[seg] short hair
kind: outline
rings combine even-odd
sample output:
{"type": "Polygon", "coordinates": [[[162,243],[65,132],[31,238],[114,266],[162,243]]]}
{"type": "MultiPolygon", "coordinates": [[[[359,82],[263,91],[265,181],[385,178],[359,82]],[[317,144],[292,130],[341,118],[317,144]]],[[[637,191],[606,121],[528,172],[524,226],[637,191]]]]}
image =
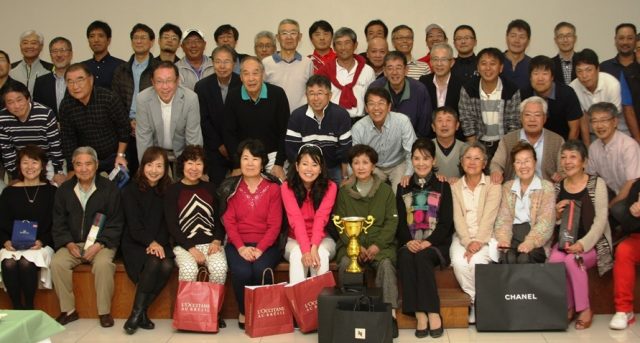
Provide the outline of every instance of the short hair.
{"type": "Polygon", "coordinates": [[[425,36],[427,36],[430,30],[437,29],[441,31],[443,35],[445,40],[449,40],[448,39],[446,32],[443,27],[438,24],[434,23],[430,24],[425,28],[425,36]]]}
{"type": "Polygon", "coordinates": [[[529,104],[538,104],[542,106],[542,109],[546,117],[548,109],[548,105],[546,100],[538,96],[532,96],[520,102],[519,109],[521,115],[524,111],[525,107],[529,104]]]}
{"type": "Polygon", "coordinates": [[[72,44],[70,40],[64,37],[59,36],[52,39],[49,44],[49,48],[51,51],[52,46],[55,44],[60,42],[64,42],[66,44],[70,51],[72,51],[72,44]]]}
{"type": "Polygon", "coordinates": [[[597,69],[599,66],[599,62],[598,55],[593,50],[586,48],[581,51],[576,53],[574,56],[574,62],[575,66],[582,64],[592,65],[596,67],[597,69]]]}
{"type": "Polygon", "coordinates": [[[383,33],[385,40],[388,36],[388,28],[384,22],[382,20],[378,19],[375,19],[368,22],[365,27],[364,30],[365,37],[366,37],[368,29],[372,26],[382,26],[383,28],[383,33]]]}
{"type": "Polygon", "coordinates": [[[155,34],[153,30],[147,25],[140,23],[136,23],[133,27],[130,33],[130,39],[133,40],[134,34],[139,31],[142,31],[148,34],[150,40],[155,40],[155,34]]]}
{"type": "Polygon", "coordinates": [[[237,29],[233,26],[229,24],[224,24],[217,27],[213,34],[214,35],[214,39],[217,43],[218,38],[222,35],[228,33],[232,33],[233,36],[236,41],[239,39],[239,33],[237,29]]]}
{"type": "Polygon", "coordinates": [[[22,172],[20,165],[21,160],[26,157],[31,159],[40,161],[41,165],[41,170],[39,176],[39,181],[43,182],[47,182],[47,177],[46,179],[47,171],[46,166],[48,161],[47,160],[46,153],[43,149],[36,145],[29,144],[23,148],[18,151],[16,161],[17,166],[16,167],[17,177],[20,181],[24,181],[24,175],[22,172]]]}
{"type": "Polygon", "coordinates": [[[178,158],[178,170],[184,170],[184,166],[187,161],[196,161],[199,159],[203,162],[204,170],[206,171],[207,164],[205,152],[204,148],[200,145],[187,145],[184,149],[182,153],[178,158]]]}
{"type": "Polygon", "coordinates": [[[572,140],[567,140],[561,147],[560,151],[561,153],[565,151],[573,151],[578,152],[584,162],[588,157],[588,149],[585,145],[581,140],[571,139],[572,140]]]}
{"type": "Polygon", "coordinates": [[[0,50],[0,54],[4,55],[5,59],[6,59],[8,64],[12,64],[11,63],[8,53],[4,52],[6,51],[0,50]]]}
{"type": "Polygon", "coordinates": [[[397,31],[405,29],[410,31],[413,36],[414,34],[414,32],[412,28],[404,24],[402,24],[393,28],[392,33],[392,38],[397,31]]]}
{"type": "Polygon", "coordinates": [[[612,103],[608,102],[599,102],[590,106],[588,110],[587,109],[587,113],[591,116],[596,113],[601,113],[603,112],[608,114],[613,118],[617,118],[620,114],[618,110],[617,106],[612,103]]]}
{"type": "Polygon", "coordinates": [[[450,58],[452,58],[454,57],[454,53],[453,49],[450,44],[446,43],[442,42],[444,43],[437,43],[432,46],[431,51],[432,52],[438,49],[442,49],[446,50],[450,58]]]}
{"type": "Polygon", "coordinates": [[[68,73],[80,70],[84,71],[85,74],[90,77],[93,77],[93,75],[86,65],[81,62],[77,62],[79,63],[74,63],[69,66],[65,72],[64,77],[66,81],[68,73]]]}
{"type": "Polygon", "coordinates": [[[260,158],[261,162],[261,170],[264,170],[268,162],[268,153],[263,143],[258,139],[249,138],[244,140],[239,143],[236,153],[237,153],[238,164],[239,166],[241,158],[243,152],[247,149],[252,156],[260,158]]]}
{"type": "Polygon", "coordinates": [[[574,33],[576,32],[576,28],[574,24],[564,21],[560,21],[554,28],[554,34],[558,32],[561,28],[566,27],[571,29],[574,33]]]}
{"type": "Polygon", "coordinates": [[[480,60],[484,55],[491,57],[492,57],[496,59],[502,64],[504,64],[504,56],[502,52],[497,48],[493,47],[483,48],[478,54],[477,57],[478,64],[480,60]]]}
{"type": "Polygon", "coordinates": [[[625,28],[629,28],[633,30],[635,36],[637,33],[637,29],[635,25],[631,23],[622,23],[618,25],[617,25],[615,29],[615,34],[617,34],[620,29],[625,28]]]}
{"type": "Polygon", "coordinates": [[[436,118],[437,118],[438,114],[448,114],[452,115],[455,119],[457,122],[459,119],[458,114],[454,108],[448,105],[444,105],[437,108],[433,111],[432,118],[432,122],[435,122],[436,118]]]}
{"type": "Polygon", "coordinates": [[[308,32],[310,37],[311,37],[313,33],[320,29],[324,31],[329,32],[333,35],[334,31],[333,28],[330,23],[324,20],[318,20],[320,21],[315,21],[309,28],[308,32]]]}
{"type": "Polygon", "coordinates": [[[289,24],[294,25],[299,29],[300,27],[299,23],[296,20],[288,18],[284,18],[286,19],[281,20],[278,25],[278,30],[281,25],[289,24]]]}
{"type": "Polygon", "coordinates": [[[341,27],[334,33],[333,40],[333,44],[335,45],[336,40],[340,38],[345,36],[349,37],[352,41],[353,43],[357,43],[357,34],[351,28],[345,27],[341,27]]]}
{"type": "Polygon", "coordinates": [[[21,41],[27,37],[32,35],[36,35],[38,38],[39,44],[41,44],[41,46],[44,42],[44,38],[43,34],[35,30],[31,30],[33,29],[22,32],[19,38],[20,42],[21,41]]]}
{"type": "Polygon", "coordinates": [[[384,56],[383,65],[386,65],[388,61],[395,60],[400,60],[404,66],[407,66],[407,60],[406,56],[402,53],[394,50],[389,52],[384,56]]]}
{"type": "Polygon", "coordinates": [[[391,102],[391,96],[389,92],[386,88],[382,87],[370,87],[366,92],[364,97],[365,103],[368,102],[370,96],[377,96],[383,98],[389,105],[391,102]]]}
{"type": "Polygon", "coordinates": [[[486,162],[488,161],[488,157],[487,150],[484,144],[478,141],[473,141],[475,142],[467,142],[463,147],[459,157],[459,161],[458,168],[460,175],[464,175],[465,173],[462,164],[464,157],[471,149],[476,149],[480,150],[480,151],[483,156],[483,161],[486,162]]]}
{"type": "Polygon", "coordinates": [[[87,28],[86,33],[86,37],[89,38],[91,32],[95,30],[102,30],[108,38],[112,38],[112,30],[110,26],[105,22],[98,20],[96,20],[91,23],[87,28]]]}
{"type": "Polygon", "coordinates": [[[164,173],[157,185],[156,190],[157,194],[164,194],[165,191],[171,183],[171,178],[169,175],[169,163],[167,154],[164,148],[155,146],[151,146],[144,151],[138,168],[134,178],[140,191],[145,192],[151,188],[149,181],[144,173],[144,166],[148,163],[150,163],[159,158],[163,159],[164,173]]]}
{"type": "Polygon", "coordinates": [[[222,45],[215,48],[213,50],[211,54],[211,58],[214,59],[217,54],[223,52],[229,53],[232,57],[233,63],[235,63],[238,57],[238,55],[234,49],[226,45],[222,45]]]}
{"type": "Polygon", "coordinates": [[[159,69],[170,69],[174,71],[176,78],[179,78],[179,72],[178,68],[173,62],[169,61],[161,61],[152,67],[151,76],[152,80],[153,79],[155,75],[155,71],[159,69]]]}
{"type": "Polygon", "coordinates": [[[244,68],[245,64],[249,61],[255,61],[259,66],[259,67],[263,73],[264,71],[264,66],[261,60],[258,58],[254,56],[245,56],[240,63],[240,70],[241,74],[243,69],[244,71],[244,68]]]}
{"type": "Polygon", "coordinates": [[[315,75],[310,76],[306,83],[306,88],[309,88],[313,86],[319,86],[323,88],[325,88],[331,91],[331,82],[326,76],[314,74],[315,75]]]}
{"type": "Polygon", "coordinates": [[[93,148],[89,146],[82,146],[77,148],[73,151],[72,158],[72,165],[74,161],[75,162],[77,156],[82,154],[86,154],[90,156],[93,162],[97,165],[99,160],[98,161],[98,156],[96,150],[93,148]]]}
{"type": "Polygon", "coordinates": [[[522,141],[517,142],[510,152],[510,157],[514,164],[515,162],[515,156],[519,153],[523,151],[530,151],[532,154],[534,160],[537,161],[536,151],[532,145],[526,141],[520,140],[522,141]]]}
{"type": "Polygon", "coordinates": [[[464,25],[459,25],[454,31],[454,35],[453,35],[455,38],[455,34],[460,30],[468,30],[472,32],[474,39],[476,39],[476,33],[473,27],[469,25],[463,24],[464,25]]]}
{"type": "Polygon", "coordinates": [[[16,92],[21,94],[28,100],[31,98],[30,93],[27,86],[20,82],[7,82],[3,88],[2,92],[0,96],[3,100],[8,93],[12,92],[16,92]]]}
{"type": "Polygon", "coordinates": [[[424,154],[427,155],[426,153],[433,158],[435,158],[436,154],[436,150],[435,145],[432,140],[427,138],[422,137],[415,140],[411,148],[411,152],[412,156],[414,154],[416,150],[418,150],[424,154]]]}
{"type": "Polygon", "coordinates": [[[354,159],[362,155],[366,155],[373,165],[377,164],[378,160],[378,153],[371,146],[363,144],[357,144],[352,146],[348,153],[349,164],[352,165],[354,159]]]}
{"type": "Polygon", "coordinates": [[[507,27],[506,34],[508,34],[511,30],[515,28],[520,29],[526,32],[528,40],[529,39],[531,38],[531,30],[530,26],[525,20],[519,19],[515,19],[509,23],[507,27]]]}
{"type": "Polygon", "coordinates": [[[169,31],[173,31],[178,37],[178,40],[180,40],[182,36],[182,31],[179,26],[176,25],[171,23],[166,23],[160,28],[159,32],[159,36],[160,36],[164,33],[169,31]]]}
{"type": "Polygon", "coordinates": [[[275,36],[272,32],[264,30],[257,33],[254,39],[254,45],[258,43],[256,42],[261,38],[266,37],[264,38],[269,38],[274,46],[275,46],[276,42],[275,36]]]}
{"type": "Polygon", "coordinates": [[[554,72],[555,65],[553,61],[549,56],[539,55],[531,58],[529,66],[529,77],[533,72],[533,71],[537,69],[541,69],[546,71],[550,71],[552,76],[555,77],[554,72]]]}

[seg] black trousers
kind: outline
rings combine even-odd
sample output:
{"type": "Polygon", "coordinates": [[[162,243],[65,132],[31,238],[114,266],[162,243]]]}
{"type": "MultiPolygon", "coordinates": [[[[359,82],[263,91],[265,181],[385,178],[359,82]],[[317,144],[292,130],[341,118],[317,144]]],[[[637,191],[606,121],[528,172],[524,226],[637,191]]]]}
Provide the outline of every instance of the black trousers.
{"type": "Polygon", "coordinates": [[[406,314],[412,315],[416,312],[435,313],[440,313],[440,302],[434,272],[434,268],[441,264],[440,259],[436,251],[432,248],[425,249],[413,254],[405,245],[398,250],[398,263],[400,278],[402,285],[402,311],[406,314]]]}
{"type": "Polygon", "coordinates": [[[510,264],[544,263],[546,259],[546,254],[543,248],[535,248],[528,253],[522,253],[517,250],[518,246],[524,241],[526,236],[530,231],[531,228],[529,223],[524,223],[520,224],[513,224],[512,229],[513,234],[511,242],[511,246],[508,250],[501,252],[501,263],[510,264]]]}

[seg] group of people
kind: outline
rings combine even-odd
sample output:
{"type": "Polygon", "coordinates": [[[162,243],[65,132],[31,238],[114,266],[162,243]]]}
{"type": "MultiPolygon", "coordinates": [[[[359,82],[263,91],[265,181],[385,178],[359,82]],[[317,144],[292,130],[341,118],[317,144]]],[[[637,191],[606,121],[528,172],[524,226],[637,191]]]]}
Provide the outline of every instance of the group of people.
{"type": "Polygon", "coordinates": [[[31,29],[19,37],[23,59],[11,65],[8,54],[0,50],[0,153],[9,184],[0,197],[0,256],[3,281],[15,308],[31,308],[38,283],[55,288],[61,307],[60,324],[77,320],[71,270],[80,263],[92,263],[101,326],[110,327],[116,251],[121,250],[127,273],[137,286],[132,312],[123,329],[128,333],[155,327],[146,313],[177,264],[180,280],[196,280],[200,266],[206,266],[210,282],[224,284],[229,270],[240,313],[238,324],[244,326],[244,286],[260,284],[264,269],[274,267],[283,257],[290,262],[290,283],[329,271],[329,263],[335,256],[341,278],[349,264],[346,235],[339,235],[330,220],[331,215],[376,217],[367,235],[361,235],[358,260],[376,271],[375,283],[392,309],[394,333],[397,337],[398,278],[402,285],[402,311],[417,318],[416,337],[440,337],[444,332],[433,268],[451,265],[462,289],[471,296],[469,322],[475,322],[475,264],[492,262],[490,249],[498,249],[503,263],[565,263],[567,274],[568,317],[579,330],[591,326],[587,269],[597,266],[600,276],[613,268],[616,312],[609,327],[623,330],[633,319],[633,293],[640,235],[640,128],[640,65],[636,60],[638,39],[635,25],[626,22],[615,28],[616,57],[601,63],[590,48],[575,53],[576,27],[563,21],[553,29],[559,52],[555,58],[525,55],[532,31],[528,23],[516,18],[506,28],[506,52],[489,46],[475,54],[476,32],[469,24],[455,28],[452,47],[442,26],[433,23],[424,30],[429,54],[417,60],[412,55],[414,30],[402,24],[390,31],[394,51],[389,51],[386,24],[374,19],[365,28],[367,51],[357,55],[357,33],[346,26],[335,31],[324,19],[313,23],[308,31],[315,50],[308,58],[296,51],[302,35],[298,21],[286,18],[279,23],[276,35],[264,30],[255,36],[255,57],[235,52],[239,34],[232,25],[222,25],[213,32],[217,47],[206,57],[205,33],[197,29],[182,30],[174,24],[165,24],[159,31],[160,56],[150,54],[156,33],[144,23],[133,26],[130,36],[133,53],[128,62],[110,56],[111,27],[100,20],[89,24],[86,37],[95,56],[87,61],[72,64],[72,42],[56,36],[49,45],[53,66],[39,59],[44,40],[41,34],[31,29]],[[575,243],[559,246],[556,233],[563,213],[572,202],[581,202],[580,223],[575,243]],[[33,248],[16,251],[10,240],[15,221],[35,222],[39,230],[33,248]],[[133,178],[123,190],[99,174],[124,166],[133,178]],[[616,248],[611,238],[612,230],[627,235],[616,248]],[[175,56],[180,45],[185,57],[175,56]]]}

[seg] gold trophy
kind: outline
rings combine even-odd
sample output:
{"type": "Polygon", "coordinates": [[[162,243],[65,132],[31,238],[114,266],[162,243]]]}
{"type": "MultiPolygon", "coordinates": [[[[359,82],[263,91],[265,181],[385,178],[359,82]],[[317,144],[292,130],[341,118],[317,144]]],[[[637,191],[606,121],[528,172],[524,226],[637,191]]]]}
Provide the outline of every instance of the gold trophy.
{"type": "Polygon", "coordinates": [[[367,218],[354,216],[341,218],[337,214],[332,219],[334,224],[338,229],[340,235],[346,230],[346,236],[350,239],[347,248],[347,255],[351,261],[346,271],[350,273],[361,273],[362,269],[359,265],[357,261],[360,251],[360,245],[358,241],[358,237],[363,230],[366,235],[367,233],[367,229],[373,225],[375,218],[371,215],[367,216],[367,218]]]}

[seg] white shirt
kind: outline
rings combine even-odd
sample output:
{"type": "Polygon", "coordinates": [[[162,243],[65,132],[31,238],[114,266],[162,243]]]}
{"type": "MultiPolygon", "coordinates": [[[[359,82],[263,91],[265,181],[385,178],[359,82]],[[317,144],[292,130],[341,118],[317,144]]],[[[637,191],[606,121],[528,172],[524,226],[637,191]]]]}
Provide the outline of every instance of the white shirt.
{"type": "MultiPolygon", "coordinates": [[[[537,160],[536,163],[536,175],[542,177],[542,159],[544,151],[544,130],[538,139],[535,144],[532,145],[536,153],[537,160]]],[[[524,140],[531,144],[525,133],[524,129],[520,129],[520,140],[524,140]]]]}
{"type": "MultiPolygon", "coordinates": [[[[358,80],[352,89],[357,100],[357,106],[349,109],[345,109],[349,114],[351,118],[357,117],[361,117],[365,115],[364,106],[364,95],[369,86],[375,79],[375,71],[369,66],[366,64],[361,72],[358,80]]],[[[345,85],[352,82],[357,68],[357,60],[351,70],[347,70],[338,64],[336,59],[336,78],[341,85],[345,85]]],[[[332,96],[331,101],[339,105],[341,90],[336,87],[332,83],[332,96]]]]}
{"type": "Polygon", "coordinates": [[[516,196],[516,199],[514,213],[514,224],[530,223],[530,212],[531,202],[530,195],[533,190],[542,190],[542,184],[541,180],[538,176],[534,175],[534,177],[530,184],[527,188],[523,195],[521,192],[521,186],[520,179],[516,177],[516,178],[512,185],[511,190],[516,196]]]}
{"type": "MultiPolygon", "coordinates": [[[[576,77],[569,85],[574,89],[578,98],[582,109],[586,116],[589,107],[595,103],[602,102],[608,102],[612,103],[617,107],[620,114],[618,118],[618,130],[629,136],[630,134],[624,118],[622,114],[621,97],[621,87],[619,81],[613,76],[604,72],[599,72],[598,77],[598,82],[596,88],[592,94],[576,77]]],[[[590,132],[593,133],[591,125],[589,125],[590,132]]]]}
{"type": "Polygon", "coordinates": [[[160,102],[161,112],[163,123],[163,142],[159,142],[163,148],[169,150],[173,150],[172,142],[171,127],[171,121],[172,99],[169,103],[165,103],[159,98],[160,102]]]}
{"type": "Polygon", "coordinates": [[[482,174],[481,179],[477,186],[472,190],[468,187],[466,181],[466,177],[461,177],[462,186],[462,190],[463,200],[465,205],[466,211],[466,221],[468,228],[469,234],[472,239],[475,238],[478,232],[478,210],[480,198],[481,193],[483,189],[488,183],[484,174],[482,174]]]}

